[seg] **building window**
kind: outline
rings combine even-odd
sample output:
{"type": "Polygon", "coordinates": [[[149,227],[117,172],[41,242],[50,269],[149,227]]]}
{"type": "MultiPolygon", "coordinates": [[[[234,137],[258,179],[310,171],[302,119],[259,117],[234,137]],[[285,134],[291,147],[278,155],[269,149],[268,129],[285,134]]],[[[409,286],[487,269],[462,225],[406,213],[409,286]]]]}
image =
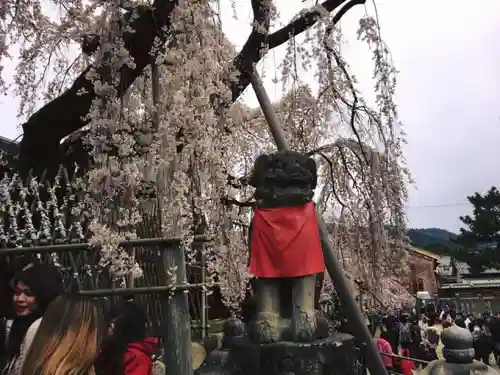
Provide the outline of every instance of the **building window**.
{"type": "Polygon", "coordinates": [[[420,291],[424,291],[424,283],[422,279],[420,277],[417,281],[417,290],[420,291]]]}

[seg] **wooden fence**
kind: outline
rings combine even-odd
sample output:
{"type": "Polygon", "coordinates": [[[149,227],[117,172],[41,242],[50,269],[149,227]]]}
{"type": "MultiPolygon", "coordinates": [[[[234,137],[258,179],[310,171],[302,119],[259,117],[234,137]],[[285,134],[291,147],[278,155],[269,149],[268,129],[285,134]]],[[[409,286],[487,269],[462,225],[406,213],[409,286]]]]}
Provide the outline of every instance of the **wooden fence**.
{"type": "MultiPolygon", "coordinates": [[[[29,177],[22,179],[12,171],[0,177],[0,249],[8,249],[2,254],[19,255],[26,253],[36,254],[45,261],[60,265],[67,290],[100,290],[115,287],[103,268],[99,268],[99,251],[94,249],[87,243],[92,236],[89,230],[89,218],[85,210],[85,187],[74,174],[62,165],[54,178],[47,178],[48,172],[39,178],[29,177]]],[[[143,277],[135,281],[129,280],[128,286],[153,287],[165,285],[163,262],[163,247],[158,243],[145,240],[162,236],[154,204],[155,199],[145,199],[147,208],[141,207],[142,221],[136,229],[137,238],[143,238],[132,245],[126,245],[143,270],[143,277]]],[[[205,288],[198,288],[189,294],[190,313],[193,319],[193,327],[197,327],[197,333],[204,337],[207,329],[207,294],[205,288]]],[[[200,251],[186,269],[187,279],[192,283],[205,283],[205,260],[200,251]]],[[[159,312],[159,303],[151,299],[148,308],[159,312]]],[[[154,321],[158,315],[150,311],[150,316],[154,321]]]]}

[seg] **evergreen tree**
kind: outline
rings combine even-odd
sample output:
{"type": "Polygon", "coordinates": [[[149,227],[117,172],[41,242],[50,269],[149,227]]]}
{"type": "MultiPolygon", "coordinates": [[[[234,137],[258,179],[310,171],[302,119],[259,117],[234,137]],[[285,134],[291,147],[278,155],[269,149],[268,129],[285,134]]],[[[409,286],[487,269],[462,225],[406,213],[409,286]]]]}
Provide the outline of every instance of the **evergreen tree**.
{"type": "Polygon", "coordinates": [[[500,192],[495,186],[484,194],[477,193],[466,198],[473,206],[473,211],[472,215],[461,216],[460,219],[463,223],[465,227],[460,229],[456,242],[460,247],[456,254],[457,259],[467,262],[473,271],[481,271],[487,268],[500,268],[500,192]]]}

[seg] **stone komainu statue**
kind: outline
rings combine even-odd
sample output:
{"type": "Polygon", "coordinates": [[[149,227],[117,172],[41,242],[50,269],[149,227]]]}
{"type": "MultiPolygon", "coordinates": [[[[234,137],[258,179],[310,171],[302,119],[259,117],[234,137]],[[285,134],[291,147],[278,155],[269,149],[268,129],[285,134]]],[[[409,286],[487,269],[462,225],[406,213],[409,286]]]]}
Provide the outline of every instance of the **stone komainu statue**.
{"type": "Polygon", "coordinates": [[[262,155],[256,159],[250,183],[256,189],[255,194],[256,204],[250,230],[250,273],[256,277],[254,282],[256,303],[256,313],[253,327],[248,332],[258,342],[275,342],[285,339],[296,341],[312,341],[316,330],[315,299],[316,275],[324,272],[324,263],[320,237],[314,204],[312,200],[317,181],[317,168],[314,160],[300,153],[291,151],[279,151],[272,154],[262,155]],[[283,285],[287,285],[285,292],[291,293],[291,298],[283,292],[283,285]],[[283,299],[289,299],[288,307],[283,305],[283,299]]]}

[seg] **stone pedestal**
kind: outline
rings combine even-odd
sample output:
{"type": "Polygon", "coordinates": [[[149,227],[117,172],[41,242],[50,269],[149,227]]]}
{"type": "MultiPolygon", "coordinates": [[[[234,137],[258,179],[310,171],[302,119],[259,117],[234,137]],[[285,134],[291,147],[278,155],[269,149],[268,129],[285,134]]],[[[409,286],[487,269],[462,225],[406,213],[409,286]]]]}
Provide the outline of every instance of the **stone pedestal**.
{"type": "MultiPolygon", "coordinates": [[[[328,321],[318,313],[318,324],[315,336],[317,339],[311,342],[299,342],[283,341],[265,344],[251,339],[247,333],[246,325],[240,319],[229,319],[224,326],[224,335],[221,348],[209,354],[203,365],[196,371],[196,375],[350,375],[357,375],[357,351],[354,345],[354,338],[350,334],[329,332],[328,321]]],[[[283,333],[286,341],[288,325],[284,319],[283,324],[283,333]]]]}
{"type": "Polygon", "coordinates": [[[308,343],[282,342],[266,344],[256,344],[243,337],[234,340],[229,349],[229,353],[227,367],[232,375],[318,375],[351,374],[356,363],[356,351],[354,347],[354,338],[347,334],[338,333],[333,336],[308,343]]]}
{"type": "Polygon", "coordinates": [[[469,330],[454,325],[443,330],[441,334],[441,338],[443,345],[443,355],[444,359],[440,359],[430,362],[424,370],[427,375],[440,375],[444,374],[455,375],[469,375],[473,374],[480,375],[500,375],[497,371],[491,367],[481,362],[474,360],[473,337],[469,330]]]}

